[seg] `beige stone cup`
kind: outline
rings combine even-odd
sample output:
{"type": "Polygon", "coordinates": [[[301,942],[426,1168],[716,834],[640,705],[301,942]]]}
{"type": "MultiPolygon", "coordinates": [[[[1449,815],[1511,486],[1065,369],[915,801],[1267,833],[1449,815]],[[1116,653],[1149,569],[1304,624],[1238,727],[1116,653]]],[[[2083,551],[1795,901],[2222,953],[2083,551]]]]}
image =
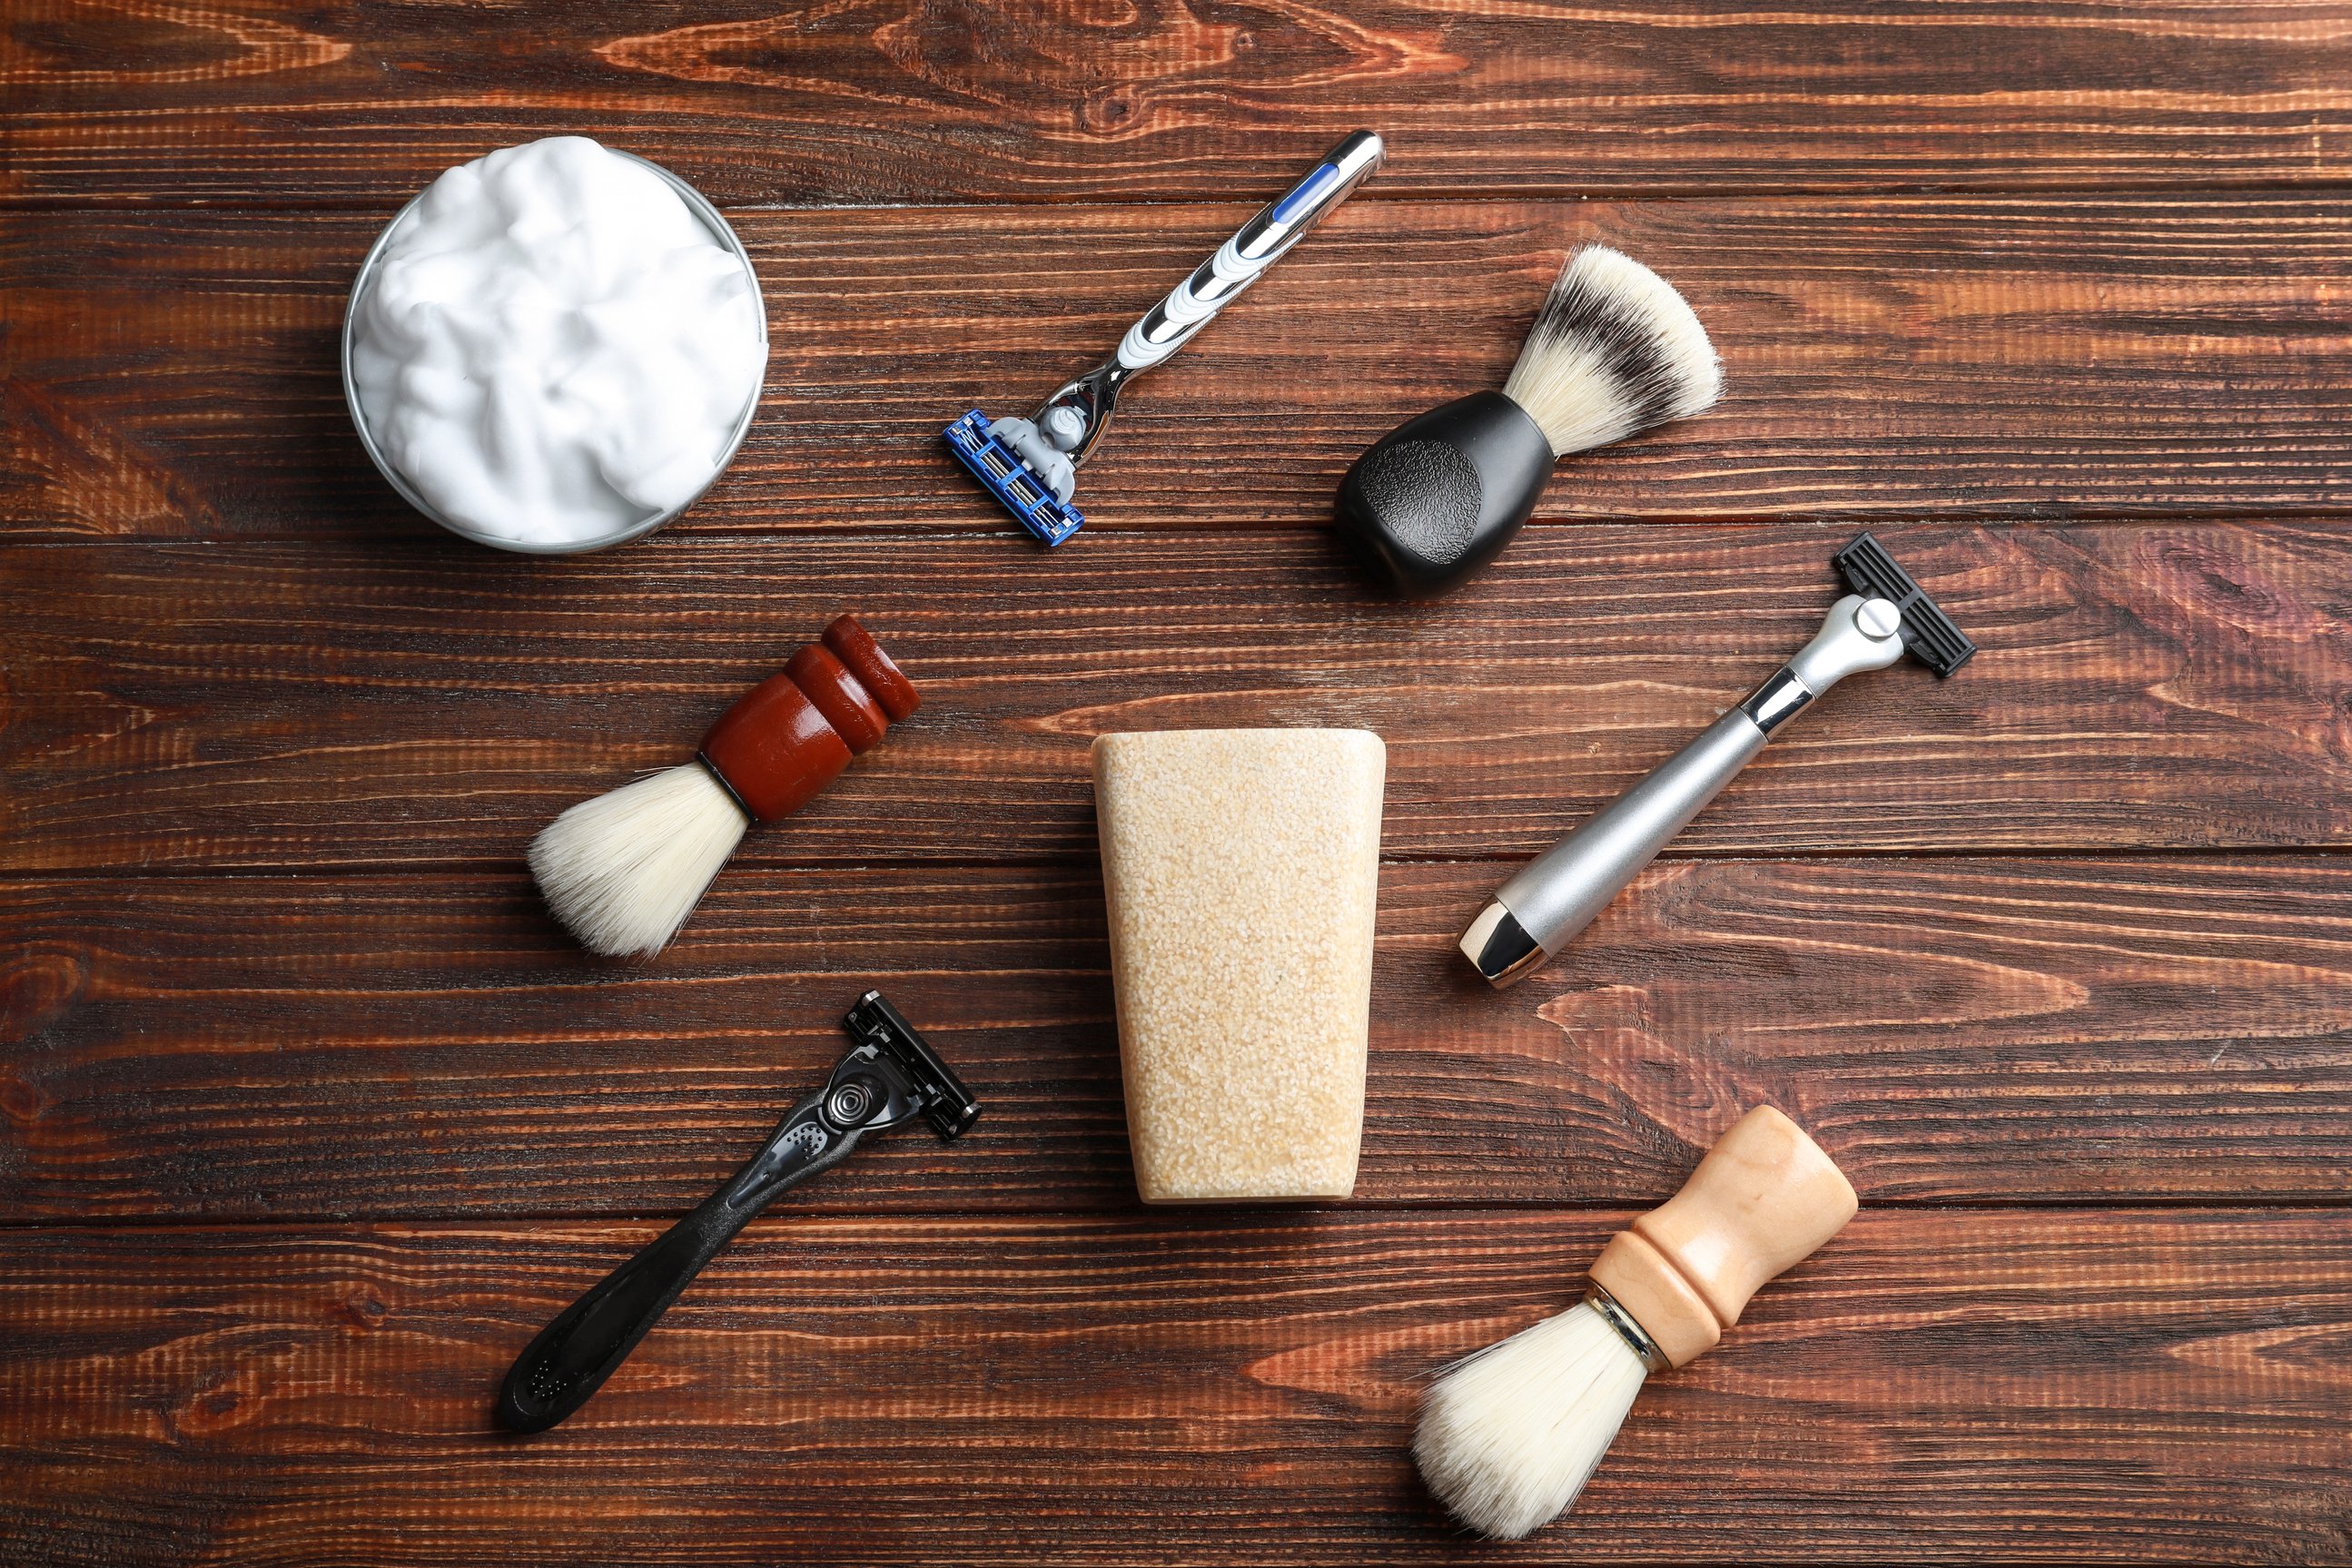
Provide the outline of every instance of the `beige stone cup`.
{"type": "Polygon", "coordinates": [[[1096,740],[1093,758],[1127,1113],[1139,1195],[1148,1203],[1349,1197],[1360,1147],[1385,750],[1377,734],[1351,729],[1257,729],[1109,734],[1096,740]]]}

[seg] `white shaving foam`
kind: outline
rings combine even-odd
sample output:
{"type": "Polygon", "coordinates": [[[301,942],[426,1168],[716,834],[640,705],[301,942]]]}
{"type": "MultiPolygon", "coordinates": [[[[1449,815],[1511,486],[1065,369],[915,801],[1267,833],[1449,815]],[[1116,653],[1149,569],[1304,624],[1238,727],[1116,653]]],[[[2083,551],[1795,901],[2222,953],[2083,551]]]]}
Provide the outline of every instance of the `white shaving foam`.
{"type": "Polygon", "coordinates": [[[352,374],[369,434],[413,488],[447,518],[496,539],[561,548],[605,540],[693,498],[723,467],[737,423],[758,393],[767,354],[756,280],[659,174],[583,137],[560,137],[505,149],[443,172],[394,226],[352,320],[352,374]]]}

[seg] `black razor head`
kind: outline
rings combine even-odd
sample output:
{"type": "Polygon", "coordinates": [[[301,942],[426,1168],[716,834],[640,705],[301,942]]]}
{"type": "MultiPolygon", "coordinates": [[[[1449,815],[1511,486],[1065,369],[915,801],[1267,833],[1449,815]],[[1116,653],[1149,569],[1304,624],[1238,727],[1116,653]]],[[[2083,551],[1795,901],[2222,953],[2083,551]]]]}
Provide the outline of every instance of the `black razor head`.
{"type": "Polygon", "coordinates": [[[1865,531],[1835,554],[1832,561],[1850,591],[1892,601],[1900,611],[1900,635],[1907,652],[1940,677],[1951,676],[1977,653],[1976,646],[1872,535],[1865,531]]]}
{"type": "Polygon", "coordinates": [[[969,1131],[980,1117],[980,1106],[968,1089],[929,1043],[877,991],[867,991],[844,1018],[844,1027],[857,1043],[874,1046],[902,1069],[914,1082],[924,1099],[923,1113],[940,1138],[953,1140],[969,1131]]]}

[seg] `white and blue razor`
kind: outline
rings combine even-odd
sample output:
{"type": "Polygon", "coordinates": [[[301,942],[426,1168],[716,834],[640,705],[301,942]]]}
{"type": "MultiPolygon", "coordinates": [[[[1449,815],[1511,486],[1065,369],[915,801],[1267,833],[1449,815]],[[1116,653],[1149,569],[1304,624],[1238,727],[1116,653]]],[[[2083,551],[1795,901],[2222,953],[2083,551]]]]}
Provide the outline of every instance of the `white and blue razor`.
{"type": "Polygon", "coordinates": [[[1168,359],[1286,252],[1381,163],[1385,150],[1378,134],[1362,129],[1349,135],[1286,193],[1259,212],[1165,298],[1127,330],[1112,358],[1059,388],[1029,418],[992,419],[975,408],[947,426],[942,434],[950,452],[1029,531],[1049,547],[1058,545],[1083,526],[1084,515],[1072,504],[1076,473],[1110,422],[1119,390],[1131,377],[1168,359]]]}

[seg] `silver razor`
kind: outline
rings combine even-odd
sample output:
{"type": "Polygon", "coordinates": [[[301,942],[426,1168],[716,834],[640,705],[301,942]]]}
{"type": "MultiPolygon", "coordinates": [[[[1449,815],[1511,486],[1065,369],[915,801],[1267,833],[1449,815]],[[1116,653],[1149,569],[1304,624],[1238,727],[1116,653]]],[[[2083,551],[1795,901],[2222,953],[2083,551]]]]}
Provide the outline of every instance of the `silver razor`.
{"type": "Polygon", "coordinates": [[[1840,550],[1833,562],[1852,591],[1833,603],[1819,633],[1796,655],[1690,744],[1506,883],[1461,937],[1460,950],[1497,989],[1523,977],[1578,935],[1761,749],[1774,731],[1847,674],[1890,666],[1908,653],[1943,677],[1953,674],[1973,655],[1976,647],[1868,533],[1840,550]]]}

